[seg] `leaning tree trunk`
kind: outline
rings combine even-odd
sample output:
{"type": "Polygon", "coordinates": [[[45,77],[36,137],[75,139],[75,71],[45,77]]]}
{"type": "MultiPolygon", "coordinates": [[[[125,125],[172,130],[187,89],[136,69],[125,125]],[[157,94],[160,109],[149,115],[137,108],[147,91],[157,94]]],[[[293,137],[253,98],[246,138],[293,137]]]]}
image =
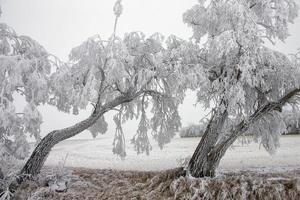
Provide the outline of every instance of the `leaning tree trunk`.
{"type": "Polygon", "coordinates": [[[216,143],[220,133],[224,125],[225,121],[227,117],[227,112],[226,110],[224,111],[216,111],[211,118],[201,139],[192,157],[189,162],[188,168],[188,172],[193,176],[195,177],[214,176],[214,170],[213,166],[214,164],[210,158],[208,153],[212,150],[216,143]]]}
{"type": "MultiPolygon", "coordinates": [[[[40,171],[48,155],[52,148],[58,143],[64,140],[72,137],[76,135],[85,130],[91,126],[105,113],[115,107],[123,103],[128,102],[135,98],[138,94],[133,95],[129,93],[129,94],[121,96],[117,98],[112,101],[107,103],[102,106],[98,103],[95,109],[91,116],[84,120],[70,127],[59,130],[55,130],[51,132],[42,139],[36,147],[24,166],[20,172],[21,177],[28,176],[33,176],[37,175],[40,171]]],[[[23,181],[22,178],[18,181],[23,181]]]]}
{"type": "Polygon", "coordinates": [[[251,125],[267,115],[269,112],[276,110],[281,112],[282,106],[286,103],[292,98],[300,93],[300,89],[295,89],[285,94],[282,98],[275,102],[266,103],[258,108],[248,119],[247,121],[243,120],[226,133],[226,137],[222,138],[217,138],[221,130],[216,127],[223,128],[224,119],[222,119],[228,115],[224,113],[218,116],[213,116],[208,125],[206,129],[205,133],[201,139],[189,163],[187,171],[194,177],[202,177],[209,176],[211,177],[215,175],[215,171],[218,166],[221,159],[224,155],[228,148],[233,144],[236,139],[247,131],[251,125]]]}

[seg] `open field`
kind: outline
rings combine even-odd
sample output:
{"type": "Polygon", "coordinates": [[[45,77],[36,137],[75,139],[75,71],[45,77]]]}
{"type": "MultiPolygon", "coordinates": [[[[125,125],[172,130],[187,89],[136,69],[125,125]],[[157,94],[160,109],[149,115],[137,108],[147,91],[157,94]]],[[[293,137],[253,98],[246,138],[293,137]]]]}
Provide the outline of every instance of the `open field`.
{"type": "MultiPolygon", "coordinates": [[[[46,162],[46,165],[55,165],[65,160],[65,165],[71,167],[81,167],[99,169],[139,170],[140,171],[154,171],[168,169],[178,167],[179,163],[179,160],[191,156],[200,138],[175,138],[161,150],[154,143],[153,149],[149,156],[145,155],[137,155],[132,146],[133,145],[127,144],[127,156],[123,161],[112,153],[112,138],[105,137],[92,140],[73,140],[65,141],[55,146],[55,147],[50,154],[46,162]]],[[[287,136],[282,136],[280,142],[281,146],[275,155],[268,154],[263,147],[256,143],[251,143],[248,145],[243,145],[238,142],[235,143],[233,148],[229,149],[225,156],[221,161],[220,166],[220,170],[228,170],[232,169],[241,170],[249,170],[257,168],[262,169],[282,170],[296,168],[300,166],[300,135],[289,135],[287,136]]]]}

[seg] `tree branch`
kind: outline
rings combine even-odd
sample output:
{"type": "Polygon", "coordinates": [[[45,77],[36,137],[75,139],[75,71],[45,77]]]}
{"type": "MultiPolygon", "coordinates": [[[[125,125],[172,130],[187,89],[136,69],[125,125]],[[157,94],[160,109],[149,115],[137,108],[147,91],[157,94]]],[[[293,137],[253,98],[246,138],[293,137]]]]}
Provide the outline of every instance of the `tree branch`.
{"type": "Polygon", "coordinates": [[[274,102],[270,102],[259,108],[247,119],[249,120],[244,120],[242,121],[231,129],[231,134],[224,141],[220,140],[220,142],[215,146],[211,152],[212,155],[219,155],[217,156],[218,158],[220,154],[224,154],[229,146],[233,144],[233,143],[237,138],[238,137],[247,131],[252,124],[266,115],[272,111],[278,110],[277,111],[281,112],[283,106],[291,100],[292,98],[300,93],[300,88],[296,88],[288,92],[281,98],[278,101],[274,102]]]}

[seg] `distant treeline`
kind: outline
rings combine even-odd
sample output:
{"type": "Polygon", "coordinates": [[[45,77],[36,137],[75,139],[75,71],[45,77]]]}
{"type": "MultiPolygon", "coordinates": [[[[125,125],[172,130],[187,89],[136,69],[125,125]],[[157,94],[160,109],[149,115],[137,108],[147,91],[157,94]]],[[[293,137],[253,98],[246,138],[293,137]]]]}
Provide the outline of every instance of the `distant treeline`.
{"type": "Polygon", "coordinates": [[[207,125],[201,124],[191,124],[185,127],[182,127],[179,132],[180,137],[184,138],[187,137],[202,137],[204,133],[206,126],[207,125]]]}

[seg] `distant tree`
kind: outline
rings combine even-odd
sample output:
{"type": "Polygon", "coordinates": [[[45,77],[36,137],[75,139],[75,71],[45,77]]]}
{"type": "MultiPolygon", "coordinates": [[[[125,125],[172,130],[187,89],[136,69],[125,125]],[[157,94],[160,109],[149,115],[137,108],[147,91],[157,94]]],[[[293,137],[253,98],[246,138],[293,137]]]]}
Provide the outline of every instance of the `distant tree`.
{"type": "Polygon", "coordinates": [[[204,133],[206,127],[205,124],[201,123],[202,124],[191,124],[185,127],[182,127],[179,131],[179,136],[183,138],[190,137],[202,137],[204,133]]]}
{"type": "Polygon", "coordinates": [[[198,71],[199,76],[198,85],[198,101],[208,107],[213,107],[211,117],[205,132],[190,161],[187,170],[193,177],[213,176],[221,159],[231,144],[240,136],[249,132],[254,137],[259,138],[266,150],[272,154],[279,145],[279,135],[284,132],[286,128],[282,114],[282,107],[288,103],[297,110],[298,106],[293,106],[299,101],[300,83],[300,71],[299,62],[296,57],[288,57],[282,53],[273,50],[265,46],[266,41],[273,43],[277,40],[284,41],[288,35],[288,24],[293,22],[298,13],[298,7],[294,0],[282,0],[278,1],[268,0],[214,0],[210,1],[200,0],[198,4],[184,14],[184,20],[193,30],[193,41],[201,46],[201,51],[197,52],[201,62],[194,66],[198,71]]]}

